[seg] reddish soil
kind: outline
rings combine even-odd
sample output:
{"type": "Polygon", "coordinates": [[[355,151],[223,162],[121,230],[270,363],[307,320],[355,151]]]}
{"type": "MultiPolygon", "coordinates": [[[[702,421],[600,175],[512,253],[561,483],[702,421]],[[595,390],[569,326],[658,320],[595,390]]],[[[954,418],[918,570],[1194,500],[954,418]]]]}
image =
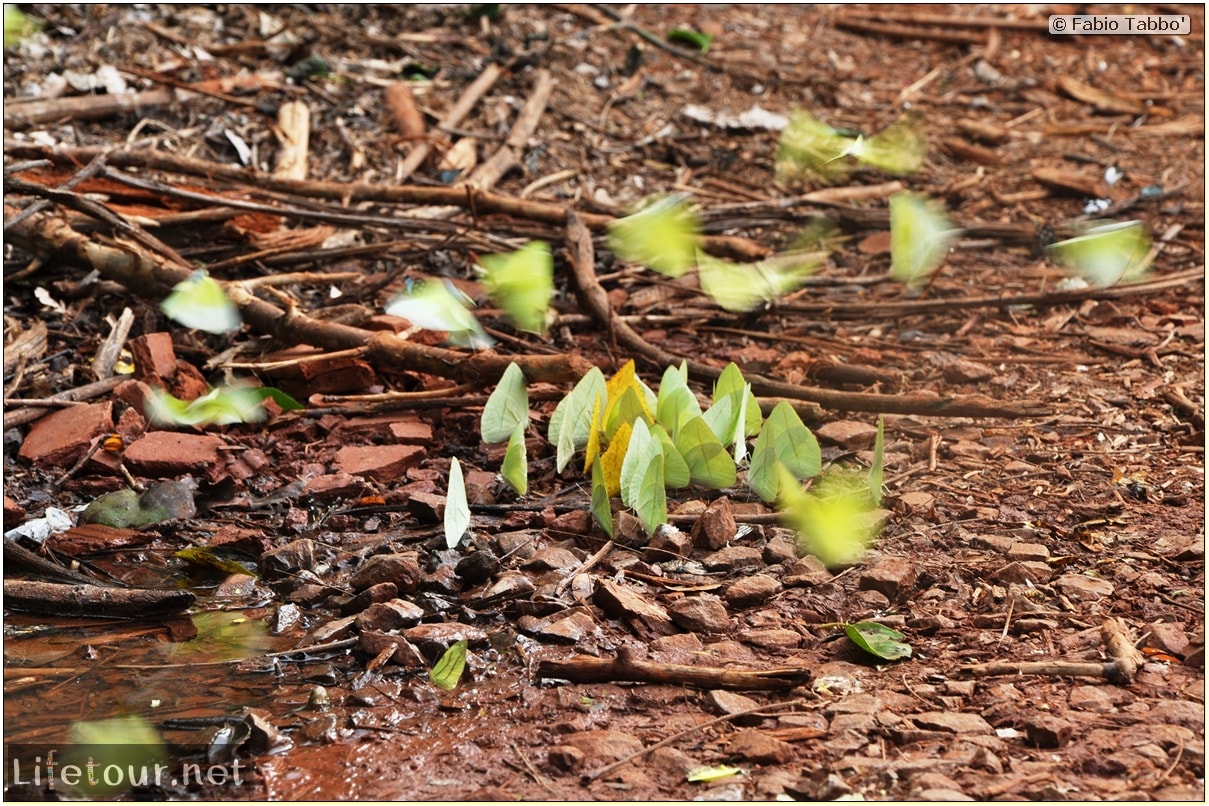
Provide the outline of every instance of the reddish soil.
{"type": "MultiPolygon", "coordinates": [[[[31,550],[99,582],[194,591],[192,616],[90,619],[5,610],[5,742],[44,745],[67,741],[70,722],[137,713],[185,753],[208,745],[224,720],[242,726],[240,783],[168,784],[134,796],[236,799],[531,799],[1204,800],[1204,6],[1190,6],[1192,36],[1052,37],[1046,19],[1075,6],[636,6],[619,22],[611,6],[505,6],[497,19],[470,17],[467,6],[30,6],[46,32],[5,53],[5,529],[135,483],[191,480],[155,489],[176,518],[144,527],[77,527],[31,550]],[[670,503],[681,531],[652,546],[629,524],[611,547],[589,516],[588,483],[576,463],[559,475],[545,422],[579,370],[634,358],[651,385],[665,367],[616,341],[575,291],[561,209],[612,217],[653,192],[691,193],[709,234],[782,251],[812,215],[826,215],[848,236],[805,288],[751,315],[727,314],[700,293],[694,274],[674,282],[616,259],[597,236],[594,268],[612,307],[648,344],[690,361],[881,401],[800,406],[829,463],[868,467],[877,409],[886,414],[885,522],[875,546],[855,565],[835,570],[795,553],[791,534],[745,489],[680,491],[670,503]],[[937,276],[919,292],[888,280],[887,175],[862,168],[836,189],[774,182],[776,131],[702,123],[694,105],[716,114],[807,109],[834,126],[873,133],[918,110],[930,145],[925,169],[899,182],[942,202],[965,231],[937,276]],[[447,276],[484,301],[472,264],[537,237],[555,251],[558,321],[544,339],[515,331],[487,304],[477,310],[504,361],[424,352],[443,340],[381,313],[406,278],[447,276]],[[158,309],[161,290],[107,265],[91,278],[80,245],[170,257],[157,242],[224,280],[242,280],[249,302],[308,315],[310,341],[266,313],[230,337],[173,324],[158,309]],[[109,341],[141,380],[192,397],[228,376],[254,376],[308,404],[259,424],[168,431],[147,427],[140,382],[116,375],[59,410],[38,403],[98,381],[93,361],[109,341]],[[1053,233],[1066,238],[1092,196],[1112,201],[1104,217],[1142,220],[1160,248],[1142,283],[1071,293],[1038,247],[1053,233]],[[489,383],[511,357],[551,367],[549,381],[530,385],[529,495],[517,498],[497,478],[504,447],[481,444],[477,426],[489,383]],[[473,136],[480,162],[500,151],[545,70],[553,85],[534,135],[511,144],[515,161],[479,207],[438,195],[449,186],[436,157],[473,136]],[[539,674],[543,663],[593,658],[734,672],[796,671],[766,687],[736,692],[682,678],[571,683],[539,674]],[[283,155],[276,111],[289,100],[310,108],[308,179],[349,187],[343,201],[313,185],[269,182],[283,155]],[[451,457],[464,467],[473,506],[472,536],[447,551],[441,518],[451,457]],[[912,657],[887,663],[859,650],[836,625],[874,620],[903,631],[912,657]],[[437,73],[415,96],[428,135],[404,137],[384,92],[412,67],[437,73]],[[340,326],[343,334],[405,332],[418,364],[380,347],[303,350],[340,326]],[[469,676],[452,692],[429,683],[428,668],[459,637],[470,640],[469,676]],[[80,102],[78,87],[110,69],[145,96],[137,108],[114,109],[100,87],[80,102]],[[435,129],[490,63],[506,68],[455,127],[435,129]],[[713,35],[707,54],[689,56],[652,43],[677,26],[713,35]],[[184,547],[207,547],[255,572],[245,576],[175,556],[184,547]],[[736,522],[724,536],[695,526],[707,507],[730,507],[736,522]],[[403,180],[433,196],[367,199],[356,183],[389,190],[403,180]],[[79,236],[50,250],[47,222],[58,214],[79,236]],[[690,783],[689,770],[726,764],[738,774],[690,783]],[[422,141],[435,157],[401,169],[422,141]],[[110,338],[125,308],[131,313],[128,337],[110,338]],[[928,401],[963,401],[974,408],[927,409],[928,401]],[[205,87],[182,102],[164,87],[205,87]],[[312,55],[329,68],[294,70],[312,55]],[[1144,653],[1123,675],[1130,646],[1144,653]]],[[[6,583],[51,572],[6,550],[6,583]]],[[[7,797],[48,797],[48,789],[6,779],[7,797]]]]}

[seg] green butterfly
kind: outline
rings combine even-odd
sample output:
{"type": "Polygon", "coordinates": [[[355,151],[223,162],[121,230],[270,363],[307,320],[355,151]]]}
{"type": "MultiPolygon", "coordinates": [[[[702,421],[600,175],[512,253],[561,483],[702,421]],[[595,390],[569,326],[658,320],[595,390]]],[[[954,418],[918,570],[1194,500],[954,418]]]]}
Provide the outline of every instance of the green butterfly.
{"type": "Polygon", "coordinates": [[[817,254],[776,256],[767,260],[749,264],[734,264],[698,251],[697,258],[699,280],[702,290],[724,309],[733,312],[747,312],[772,302],[801,286],[822,261],[825,255],[817,254]]]}
{"type": "Polygon", "coordinates": [[[644,265],[656,271],[674,277],[680,277],[693,266],[696,256],[700,227],[698,218],[683,195],[671,195],[658,200],[633,215],[609,223],[608,245],[610,249],[623,259],[644,265]]]}
{"type": "Polygon", "coordinates": [[[240,327],[241,319],[238,309],[227,296],[221,285],[202,270],[197,270],[187,279],[177,284],[169,295],[161,303],[161,310],[170,318],[188,327],[216,334],[226,333],[240,327]]]}
{"type": "Polygon", "coordinates": [[[1077,237],[1050,245],[1048,251],[1058,263],[1095,287],[1106,288],[1122,281],[1135,281],[1144,276],[1151,264],[1151,240],[1144,224],[1139,221],[1099,223],[1077,237]]]}
{"type": "Polygon", "coordinates": [[[521,249],[508,254],[485,256],[481,259],[481,270],[488,293],[508,314],[520,330],[540,334],[546,331],[547,315],[553,293],[553,262],[549,244],[533,240],[521,249]]]}
{"type": "Polygon", "coordinates": [[[473,305],[472,301],[446,278],[442,283],[426,282],[418,284],[408,293],[401,295],[386,306],[385,310],[387,314],[404,318],[422,329],[447,332],[450,343],[475,349],[483,349],[494,343],[468,308],[473,305]]]}
{"type": "Polygon", "coordinates": [[[942,263],[952,242],[962,231],[954,227],[943,211],[923,196],[902,191],[891,197],[889,201],[891,233],[891,276],[909,286],[921,285],[942,263]]]}

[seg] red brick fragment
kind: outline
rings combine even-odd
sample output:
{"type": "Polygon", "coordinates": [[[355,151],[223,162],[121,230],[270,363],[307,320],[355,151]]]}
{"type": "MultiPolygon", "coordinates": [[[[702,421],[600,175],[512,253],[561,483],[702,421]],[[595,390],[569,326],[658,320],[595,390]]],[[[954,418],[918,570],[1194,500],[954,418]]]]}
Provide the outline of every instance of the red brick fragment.
{"type": "Polygon", "coordinates": [[[337,454],[335,464],[336,469],[341,472],[384,482],[397,480],[403,477],[408,468],[417,466],[423,459],[426,453],[422,447],[405,445],[385,445],[381,446],[348,446],[340,449],[337,454]]]}
{"type": "Polygon", "coordinates": [[[152,384],[158,380],[170,378],[176,371],[177,360],[170,333],[160,332],[142,335],[131,340],[129,346],[139,379],[152,384]]]}
{"type": "Polygon", "coordinates": [[[19,456],[38,466],[69,467],[85,455],[94,439],[112,431],[112,401],[107,402],[67,407],[41,418],[33,423],[19,451],[19,456]]]}
{"type": "Polygon", "coordinates": [[[224,444],[223,440],[214,435],[200,435],[163,431],[153,431],[128,446],[124,455],[125,463],[132,472],[150,477],[164,477],[178,475],[192,471],[204,471],[209,478],[217,478],[223,470],[219,450],[224,444]]]}

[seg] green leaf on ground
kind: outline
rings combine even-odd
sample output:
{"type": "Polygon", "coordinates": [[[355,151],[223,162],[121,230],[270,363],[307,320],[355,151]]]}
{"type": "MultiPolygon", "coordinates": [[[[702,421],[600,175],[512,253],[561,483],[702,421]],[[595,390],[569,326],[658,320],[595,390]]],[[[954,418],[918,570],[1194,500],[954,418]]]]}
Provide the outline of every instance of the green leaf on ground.
{"type": "Polygon", "coordinates": [[[910,657],[913,651],[909,644],[903,642],[904,634],[882,624],[874,622],[845,623],[845,632],[851,641],[863,650],[878,657],[892,661],[910,657]]]}
{"type": "Polygon", "coordinates": [[[907,192],[900,192],[891,197],[889,202],[891,234],[891,276],[909,286],[922,285],[943,262],[953,241],[960,233],[940,207],[923,196],[907,192]]]}
{"type": "Polygon", "coordinates": [[[510,437],[501,469],[501,474],[505,480],[519,495],[523,496],[527,494],[527,456],[525,438],[525,428],[524,424],[518,424],[510,437]]]}
{"type": "Polygon", "coordinates": [[[466,665],[466,659],[468,647],[468,640],[462,639],[453,644],[445,651],[429,673],[429,679],[435,685],[446,690],[452,690],[457,687],[463,675],[466,665]]]}

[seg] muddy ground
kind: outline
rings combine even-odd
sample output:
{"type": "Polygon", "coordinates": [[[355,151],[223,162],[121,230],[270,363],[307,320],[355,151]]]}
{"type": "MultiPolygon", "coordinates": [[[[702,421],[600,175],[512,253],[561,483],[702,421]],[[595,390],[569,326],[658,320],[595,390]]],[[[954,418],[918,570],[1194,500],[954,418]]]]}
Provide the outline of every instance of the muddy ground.
{"type": "MultiPolygon", "coordinates": [[[[368,6],[28,6],[46,29],[5,53],[5,169],[29,161],[5,193],[5,529],[127,486],[190,478],[175,519],[138,529],[76,528],[27,549],[105,583],[195,593],[191,615],[71,619],[6,607],[4,740],[41,747],[69,741],[71,723],[134,714],[194,761],[224,725],[239,725],[240,781],[168,782],[127,796],[299,799],[530,799],[1204,800],[1204,13],[1192,6],[1192,36],[1052,37],[1046,17],[1075,7],[635,6],[368,6]],[[860,562],[833,570],[795,553],[792,536],[747,489],[678,491],[670,502],[684,535],[653,546],[630,524],[611,547],[587,514],[589,481],[576,464],[557,475],[545,421],[585,365],[611,372],[631,356],[652,385],[666,366],[611,337],[571,282],[564,208],[594,227],[595,272],[613,309],[645,342],[680,358],[839,394],[798,400],[828,463],[868,467],[877,411],[887,411],[884,528],[860,562]],[[700,293],[693,274],[674,282],[614,258],[599,223],[655,192],[687,192],[700,207],[707,233],[770,251],[788,249],[810,215],[827,215],[847,236],[804,289],[748,315],[725,313],[700,293]],[[449,276],[475,297],[501,357],[531,357],[554,369],[531,388],[530,492],[519,499],[497,477],[504,449],[481,443],[477,426],[488,384],[470,357],[442,365],[318,343],[331,323],[436,347],[442,334],[411,332],[381,309],[408,279],[449,276]],[[780,115],[802,107],[835,126],[876,133],[909,109],[920,112],[930,148],[924,170],[903,178],[861,168],[835,187],[775,182],[776,130],[720,119],[758,108],[780,115]],[[231,337],[185,329],[159,312],[161,289],[89,260],[76,241],[50,244],[55,215],[97,249],[170,251],[224,280],[252,280],[256,301],[313,317],[309,341],[265,314],[231,337]],[[1069,291],[1040,246],[1071,231],[1092,198],[1109,199],[1105,218],[1142,220],[1158,246],[1151,274],[1137,285],[1069,291]],[[193,393],[233,375],[252,376],[308,404],[259,424],[163,431],[146,425],[140,380],[193,393]],[[508,250],[533,237],[554,246],[558,319],[545,338],[513,331],[473,281],[476,256],[508,250]],[[913,292],[890,280],[886,203],[895,182],[942,201],[965,232],[932,282],[913,292]],[[794,670],[768,687],[732,692],[688,680],[572,682],[539,674],[543,663],[591,658],[736,671],[794,670]],[[280,107],[302,101],[311,121],[305,180],[268,182],[283,160],[280,107]],[[451,457],[467,471],[473,535],[449,552],[439,528],[451,457]],[[890,663],[860,651],[836,625],[866,620],[901,629],[912,656],[890,663]],[[503,152],[507,170],[483,197],[439,195],[458,179],[457,142],[481,162],[503,152]],[[469,676],[452,692],[431,685],[426,669],[457,638],[470,640],[469,676]],[[413,85],[425,135],[403,136],[388,87],[417,72],[433,79],[413,85]],[[492,64],[501,68],[455,126],[436,128],[492,64]],[[255,574],[235,574],[174,555],[200,545],[255,574]],[[713,35],[705,54],[666,40],[674,27],[713,35]],[[695,527],[705,508],[732,511],[727,534],[695,527]],[[38,402],[109,378],[70,406],[38,402]],[[536,129],[508,143],[524,108],[538,113],[536,129]],[[355,183],[434,190],[374,197],[355,183]],[[725,765],[736,774],[689,782],[689,771],[725,765]],[[120,90],[145,92],[137,104],[111,105],[120,90]],[[93,363],[107,343],[118,351],[106,371],[93,363]],[[128,338],[110,337],[129,308],[128,338]]],[[[8,797],[53,797],[47,786],[5,779],[8,797]]],[[[6,583],[47,575],[6,555],[6,583]]]]}

